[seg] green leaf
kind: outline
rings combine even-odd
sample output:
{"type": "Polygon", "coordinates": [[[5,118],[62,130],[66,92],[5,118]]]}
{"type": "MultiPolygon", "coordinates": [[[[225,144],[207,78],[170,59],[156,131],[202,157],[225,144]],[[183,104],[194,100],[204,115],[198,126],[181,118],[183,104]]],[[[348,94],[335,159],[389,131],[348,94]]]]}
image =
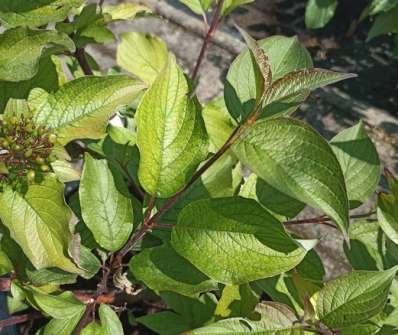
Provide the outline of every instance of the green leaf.
{"type": "Polygon", "coordinates": [[[199,15],[203,15],[211,6],[215,1],[216,0],[181,0],[179,1],[188,7],[195,13],[199,15]]]}
{"type": "Polygon", "coordinates": [[[190,329],[189,325],[188,325],[183,317],[177,314],[170,311],[163,311],[150,315],[145,315],[141,317],[137,318],[137,321],[145,326],[160,335],[176,335],[181,334],[186,331],[190,329]]]}
{"type": "Polygon", "coordinates": [[[161,297],[166,304],[182,317],[189,326],[190,327],[186,330],[198,327],[208,322],[213,318],[217,303],[217,299],[213,294],[209,293],[194,298],[181,295],[171,292],[162,292],[161,297]]]}
{"type": "Polygon", "coordinates": [[[143,84],[126,76],[116,76],[98,77],[85,77],[70,81],[53,94],[48,94],[36,90],[29,98],[29,103],[32,110],[36,124],[43,125],[52,129],[56,132],[61,143],[65,144],[75,139],[91,138],[96,139],[100,138],[104,135],[110,116],[115,113],[118,107],[132,102],[137,95],[141,93],[144,88],[143,84]]]}
{"type": "Polygon", "coordinates": [[[54,319],[50,320],[48,324],[43,328],[41,329],[37,335],[55,335],[53,334],[62,335],[71,335],[75,329],[83,315],[84,311],[81,312],[83,313],[74,315],[71,319],[54,319]]]}
{"type": "Polygon", "coordinates": [[[382,249],[382,230],[381,230],[378,222],[361,220],[351,224],[349,229],[350,247],[344,246],[344,251],[353,268],[357,270],[370,270],[375,271],[384,269],[383,268],[384,259],[382,249]]]}
{"type": "Polygon", "coordinates": [[[222,16],[225,16],[229,14],[234,10],[240,6],[246,4],[254,2],[256,0],[225,0],[223,5],[222,12],[222,16]]]}
{"type": "Polygon", "coordinates": [[[222,292],[222,294],[214,314],[223,318],[232,317],[251,317],[256,306],[259,301],[259,297],[253,292],[249,284],[244,284],[242,285],[237,285],[225,286],[222,292]]]}
{"type": "Polygon", "coordinates": [[[316,311],[319,318],[322,322],[331,328],[340,328],[363,322],[368,320],[382,311],[386,303],[391,284],[396,274],[398,267],[395,267],[388,270],[376,272],[366,271],[355,271],[337,278],[327,283],[324,287],[318,294],[316,298],[316,311]]]}
{"type": "Polygon", "coordinates": [[[305,17],[305,23],[307,28],[311,29],[315,29],[322,28],[327,25],[334,16],[338,4],[338,0],[309,0],[306,6],[305,17]]]}
{"type": "Polygon", "coordinates": [[[99,308],[99,315],[101,322],[102,326],[104,329],[104,334],[109,335],[124,335],[123,328],[118,316],[113,310],[111,307],[105,304],[101,304],[99,308]]]}
{"type": "Polygon", "coordinates": [[[203,109],[202,113],[206,129],[209,136],[210,144],[210,152],[217,152],[227,140],[235,128],[236,127],[235,123],[229,114],[224,101],[223,97],[217,97],[206,104],[203,109]]]}
{"type": "Polygon", "coordinates": [[[379,14],[376,18],[368,34],[368,41],[378,36],[385,34],[394,33],[398,33],[398,26],[396,23],[398,19],[398,5],[389,11],[379,14]]]}
{"type": "Polygon", "coordinates": [[[297,265],[304,257],[308,250],[291,238],[285,231],[282,225],[264,209],[253,200],[236,197],[229,198],[207,199],[193,202],[182,210],[179,216],[177,226],[173,229],[171,242],[174,249],[206,275],[219,282],[234,285],[246,283],[261,278],[271,277],[289,270],[297,265]]]}
{"type": "Polygon", "coordinates": [[[81,333],[81,335],[106,335],[105,331],[102,326],[95,321],[93,321],[86,326],[81,333]]]}
{"type": "Polygon", "coordinates": [[[346,73],[341,73],[323,69],[312,68],[314,69],[305,69],[292,72],[274,82],[266,94],[265,104],[269,104],[295,96],[306,92],[350,78],[356,77],[356,74],[346,73]]]}
{"type": "Polygon", "coordinates": [[[56,319],[71,319],[77,315],[82,315],[85,309],[85,305],[74,297],[72,292],[67,291],[58,295],[54,295],[45,293],[39,290],[32,287],[27,290],[33,295],[33,299],[35,303],[43,312],[47,314],[56,319]]]}
{"type": "Polygon", "coordinates": [[[67,35],[53,31],[47,30],[31,30],[22,26],[21,28],[11,29],[6,31],[0,35],[0,80],[15,82],[20,81],[28,80],[32,78],[38,73],[40,58],[44,56],[63,51],[74,51],[74,46],[73,42],[67,35]]]}
{"type": "Polygon", "coordinates": [[[300,323],[294,313],[286,306],[282,304],[273,302],[265,302],[260,304],[256,310],[260,314],[261,318],[259,321],[254,321],[241,318],[233,318],[220,321],[201,328],[185,333],[188,335],[200,335],[217,334],[222,335],[226,334],[235,335],[253,334],[270,335],[302,335],[303,333],[300,323]]]}
{"type": "Polygon", "coordinates": [[[200,293],[216,289],[218,287],[217,283],[211,280],[185,259],[180,256],[168,245],[165,245],[144,250],[132,258],[129,265],[130,270],[138,280],[144,282],[146,286],[157,292],[166,291],[172,291],[187,296],[195,296],[200,293]]]}
{"type": "Polygon", "coordinates": [[[120,35],[121,43],[118,47],[117,52],[117,64],[128,71],[140,78],[149,85],[153,83],[157,76],[160,74],[167,64],[169,56],[169,53],[166,44],[159,38],[153,35],[135,32],[125,33],[120,35]]]}
{"type": "Polygon", "coordinates": [[[78,270],[71,260],[67,257],[68,251],[68,247],[72,237],[69,229],[69,225],[73,217],[72,211],[66,205],[64,199],[64,186],[52,177],[47,177],[42,183],[31,185],[24,196],[14,191],[9,188],[5,188],[3,193],[0,193],[0,218],[3,224],[9,229],[11,237],[18,243],[34,266],[38,269],[53,267],[57,267],[68,272],[76,273],[78,270]]]}
{"type": "Polygon", "coordinates": [[[390,10],[396,6],[397,4],[398,6],[398,0],[373,0],[370,6],[369,13],[369,15],[374,15],[380,12],[385,12],[390,10]]]}
{"type": "Polygon", "coordinates": [[[104,248],[110,251],[116,251],[122,247],[128,239],[133,229],[133,212],[130,200],[128,194],[128,190],[123,180],[118,175],[114,176],[109,168],[106,160],[96,160],[86,153],[84,166],[79,190],[79,194],[81,205],[82,215],[85,223],[92,232],[96,241],[104,248]]]}
{"type": "Polygon", "coordinates": [[[29,0],[2,0],[0,4],[0,19],[7,28],[20,26],[39,27],[48,24],[64,20],[73,7],[79,7],[83,2],[83,0],[38,0],[33,3],[29,0]]]}
{"type": "Polygon", "coordinates": [[[112,22],[121,20],[125,21],[126,20],[131,20],[142,15],[147,15],[152,13],[151,9],[143,5],[135,3],[122,3],[114,5],[107,5],[103,7],[103,13],[108,15],[112,18],[106,22],[112,22]]]}
{"type": "MultiPolygon", "coordinates": [[[[232,64],[228,72],[224,94],[226,102],[233,117],[238,120],[243,118],[253,110],[256,97],[255,65],[253,63],[249,50],[245,50],[238,56],[232,64]]],[[[257,42],[261,48],[265,51],[271,68],[273,81],[276,81],[289,73],[300,69],[313,67],[311,57],[305,47],[301,45],[295,37],[291,38],[280,36],[274,36],[257,42]]],[[[295,99],[281,103],[277,107],[274,103],[266,107],[268,116],[293,112],[306,97],[299,96],[295,99]]]]}
{"type": "Polygon", "coordinates": [[[206,158],[208,146],[207,136],[203,120],[201,116],[201,107],[196,98],[189,98],[189,91],[188,84],[181,69],[177,64],[174,57],[170,57],[168,65],[155,81],[149,90],[144,94],[137,111],[137,143],[140,153],[140,161],[138,175],[141,184],[148,194],[156,195],[161,198],[166,198],[172,196],[183,187],[190,178],[201,161],[206,158]]]}
{"type": "Polygon", "coordinates": [[[177,221],[178,214],[185,206],[194,201],[202,199],[213,198],[226,197],[234,195],[242,177],[238,170],[238,178],[235,178],[236,171],[233,169],[236,169],[237,160],[229,155],[225,155],[219,159],[185,192],[184,197],[182,197],[168,210],[165,213],[162,217],[162,222],[173,224],[177,221]]]}
{"type": "Polygon", "coordinates": [[[373,194],[378,184],[380,176],[380,163],[377,151],[373,143],[366,133],[363,123],[361,122],[354,126],[344,130],[335,136],[330,142],[333,150],[342,168],[346,184],[348,200],[356,202],[364,202],[373,194]]]}
{"type": "Polygon", "coordinates": [[[283,193],[323,211],[335,221],[345,236],[347,236],[348,222],[348,202],[343,174],[340,165],[327,142],[314,130],[307,125],[297,120],[285,118],[260,120],[246,131],[237,143],[233,146],[233,150],[239,158],[243,164],[247,165],[250,169],[269,184],[283,193]]]}
{"type": "Polygon", "coordinates": [[[48,57],[40,58],[38,73],[33,78],[29,80],[16,82],[0,81],[0,112],[3,112],[5,106],[10,98],[19,99],[27,99],[31,90],[38,87],[42,88],[50,92],[57,90],[63,79],[59,75],[58,77],[57,66],[58,61],[55,55],[48,57]]]}
{"type": "Polygon", "coordinates": [[[305,204],[281,192],[263,180],[259,178],[254,174],[251,174],[244,184],[243,184],[239,193],[240,196],[253,199],[259,202],[264,207],[274,215],[281,218],[286,219],[294,218],[296,216],[305,208],[305,204]]]}
{"type": "Polygon", "coordinates": [[[381,193],[378,198],[378,203],[377,214],[379,221],[380,226],[385,233],[394,243],[398,244],[398,199],[393,196],[395,195],[389,194],[389,195],[381,193]]]}

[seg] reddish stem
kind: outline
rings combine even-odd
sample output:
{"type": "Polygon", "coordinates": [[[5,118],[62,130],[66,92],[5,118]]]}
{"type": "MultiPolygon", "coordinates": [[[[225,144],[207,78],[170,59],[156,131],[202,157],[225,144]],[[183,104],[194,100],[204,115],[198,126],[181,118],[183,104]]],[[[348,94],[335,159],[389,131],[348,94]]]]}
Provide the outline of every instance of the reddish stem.
{"type": "MultiPolygon", "coordinates": [[[[203,42],[195,67],[192,73],[191,78],[194,82],[196,80],[199,70],[203,62],[209,44],[212,38],[216,32],[220,22],[222,18],[221,15],[222,8],[225,0],[220,0],[218,3],[214,13],[210,27],[209,26],[203,42]]],[[[207,28],[207,23],[205,20],[205,25],[207,28]]]]}

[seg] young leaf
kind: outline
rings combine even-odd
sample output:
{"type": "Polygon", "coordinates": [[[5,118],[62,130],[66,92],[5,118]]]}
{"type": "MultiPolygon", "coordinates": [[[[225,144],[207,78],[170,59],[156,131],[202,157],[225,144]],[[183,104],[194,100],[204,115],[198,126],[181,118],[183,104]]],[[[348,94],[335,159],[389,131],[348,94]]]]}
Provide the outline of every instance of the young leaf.
{"type": "Polygon", "coordinates": [[[269,104],[278,101],[292,97],[302,93],[314,90],[318,88],[338,82],[347,79],[355,77],[355,74],[335,72],[328,70],[314,68],[312,69],[305,69],[292,72],[273,83],[271,87],[267,92],[265,100],[265,104],[269,104]]]}
{"type": "Polygon", "coordinates": [[[69,224],[73,218],[73,214],[64,202],[64,186],[53,177],[47,177],[42,183],[31,185],[25,195],[23,196],[9,188],[5,188],[3,193],[0,193],[0,218],[2,222],[9,230],[11,236],[20,246],[33,265],[38,269],[53,267],[57,267],[71,273],[80,272],[69,258],[67,257],[69,244],[72,238],[69,228],[69,224]]]}
{"type": "Polygon", "coordinates": [[[111,307],[105,304],[101,304],[99,308],[99,315],[104,332],[105,335],[124,335],[123,328],[120,320],[118,316],[113,310],[111,307]]]}
{"type": "Polygon", "coordinates": [[[82,0],[55,0],[37,1],[33,6],[31,0],[2,0],[0,3],[0,19],[5,26],[9,28],[21,26],[38,27],[48,24],[64,20],[72,8],[81,6],[84,1],[82,0]]]}
{"type": "Polygon", "coordinates": [[[212,290],[217,289],[218,285],[197,269],[185,259],[180,256],[167,244],[162,246],[146,249],[141,252],[132,258],[129,265],[130,270],[137,279],[145,283],[148,287],[157,292],[166,291],[175,292],[187,296],[196,296],[200,293],[212,290]]]}
{"type": "Polygon", "coordinates": [[[394,243],[398,244],[398,199],[393,196],[395,195],[389,194],[389,195],[381,193],[378,198],[378,203],[377,214],[379,221],[380,226],[385,233],[394,243]]]}
{"type": "Polygon", "coordinates": [[[169,56],[169,53],[166,44],[158,37],[149,34],[134,32],[129,33],[124,33],[120,35],[121,41],[122,41],[117,50],[117,64],[138,77],[148,84],[151,85],[159,74],[167,64],[169,56]]]}
{"type": "Polygon", "coordinates": [[[243,164],[247,165],[250,169],[269,184],[283,193],[322,210],[335,221],[345,236],[347,236],[348,220],[348,202],[343,174],[340,165],[327,142],[314,130],[300,121],[286,118],[260,120],[246,131],[237,143],[233,146],[233,150],[239,158],[243,164]]]}
{"type": "Polygon", "coordinates": [[[27,80],[31,79],[38,73],[40,60],[42,56],[48,55],[62,51],[69,51],[73,52],[75,48],[73,41],[66,35],[55,31],[45,30],[31,30],[25,27],[11,29],[6,31],[0,35],[0,80],[15,82],[27,80]]]}
{"type": "Polygon", "coordinates": [[[297,265],[304,257],[308,250],[291,238],[285,231],[282,225],[264,209],[253,200],[236,197],[224,198],[200,200],[192,203],[183,209],[180,213],[177,226],[173,229],[171,242],[174,249],[182,256],[187,259],[202,272],[216,281],[226,284],[238,285],[262,278],[271,277],[291,269],[297,265]]]}
{"type": "Polygon", "coordinates": [[[196,98],[190,98],[188,84],[181,69],[176,63],[175,58],[170,56],[168,64],[164,70],[157,78],[151,87],[144,95],[138,107],[137,124],[137,143],[140,153],[140,161],[138,174],[141,185],[150,194],[154,194],[161,198],[166,198],[173,195],[182,188],[194,172],[200,162],[206,158],[208,146],[207,136],[203,120],[201,116],[201,107],[196,98]]]}
{"type": "Polygon", "coordinates": [[[382,311],[386,303],[391,284],[396,274],[398,267],[395,267],[388,270],[376,272],[366,271],[355,271],[337,278],[327,283],[316,297],[316,311],[320,320],[329,327],[333,329],[339,329],[357,323],[367,321],[382,311]]]}
{"type": "Polygon", "coordinates": [[[86,154],[79,192],[82,214],[85,223],[92,232],[96,241],[104,248],[110,251],[116,251],[122,247],[128,239],[133,228],[133,212],[127,187],[119,175],[113,175],[109,168],[106,160],[96,160],[88,154],[86,154]]]}
{"type": "Polygon", "coordinates": [[[305,23],[307,28],[314,29],[322,28],[327,25],[334,15],[338,4],[337,0],[309,0],[306,6],[305,17],[305,23]]]}
{"type": "MultiPolygon", "coordinates": [[[[249,50],[245,50],[237,57],[230,67],[225,85],[224,93],[225,99],[229,107],[229,111],[235,119],[240,120],[253,110],[256,97],[256,86],[255,67],[249,50]]],[[[305,47],[301,45],[295,37],[291,38],[280,36],[274,36],[257,42],[260,47],[266,52],[271,69],[273,82],[293,71],[305,68],[312,68],[312,62],[311,57],[305,47]]],[[[274,104],[267,106],[267,115],[289,113],[293,112],[306,97],[306,96],[300,96],[275,106],[274,104]]]]}
{"type": "Polygon", "coordinates": [[[145,87],[141,82],[122,75],[118,76],[99,77],[85,77],[70,81],[53,94],[45,94],[45,92],[33,91],[29,99],[29,104],[32,110],[36,124],[45,126],[54,129],[58,136],[60,143],[65,144],[75,139],[91,138],[96,139],[100,138],[104,135],[110,116],[115,113],[118,107],[130,103],[142,92],[145,87]]]}
{"type": "Polygon", "coordinates": [[[374,192],[379,181],[380,173],[380,163],[377,151],[373,143],[366,133],[363,123],[361,122],[354,126],[344,130],[333,138],[330,143],[335,154],[342,168],[347,189],[348,200],[355,202],[362,202],[367,200],[374,192]]]}

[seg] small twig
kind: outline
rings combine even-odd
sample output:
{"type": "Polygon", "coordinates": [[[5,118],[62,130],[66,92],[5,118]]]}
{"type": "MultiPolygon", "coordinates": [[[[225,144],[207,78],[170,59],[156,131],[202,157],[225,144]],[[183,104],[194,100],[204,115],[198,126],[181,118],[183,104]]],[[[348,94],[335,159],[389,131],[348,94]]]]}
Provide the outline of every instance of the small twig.
{"type": "Polygon", "coordinates": [[[167,224],[157,223],[155,224],[154,224],[153,228],[164,228],[171,229],[175,227],[177,225],[175,224],[167,224]]]}
{"type": "Polygon", "coordinates": [[[0,330],[4,329],[3,328],[23,323],[32,320],[43,318],[43,315],[38,312],[34,311],[34,312],[27,314],[19,315],[17,316],[13,316],[7,319],[1,320],[0,321],[0,330]]]}
{"type": "Polygon", "coordinates": [[[212,21],[210,26],[209,28],[206,20],[205,22],[205,26],[208,27],[202,46],[197,59],[195,67],[192,73],[191,78],[194,82],[196,80],[198,73],[203,61],[209,44],[217,29],[222,18],[221,13],[223,5],[225,0],[219,0],[213,16],[212,21]]]}
{"type": "Polygon", "coordinates": [[[84,48],[77,48],[74,54],[82,70],[85,75],[93,75],[93,72],[88,62],[86,57],[86,53],[84,48]]]}

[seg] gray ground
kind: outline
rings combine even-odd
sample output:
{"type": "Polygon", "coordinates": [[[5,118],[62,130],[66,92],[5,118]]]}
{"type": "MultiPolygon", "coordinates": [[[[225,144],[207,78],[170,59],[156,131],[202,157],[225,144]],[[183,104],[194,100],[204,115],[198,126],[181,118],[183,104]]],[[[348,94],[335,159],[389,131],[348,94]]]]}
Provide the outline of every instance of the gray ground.
{"type": "MultiPolygon", "coordinates": [[[[397,144],[398,120],[392,116],[396,111],[387,111],[358,100],[344,90],[344,85],[337,88],[329,88],[315,92],[297,114],[297,117],[304,119],[311,124],[327,138],[331,137],[342,129],[354,124],[360,119],[364,119],[368,122],[370,134],[376,145],[384,165],[397,172],[398,167],[397,144]]],[[[175,1],[146,0],[141,2],[149,4],[161,17],[142,18],[134,21],[115,25],[113,29],[118,33],[128,31],[141,31],[154,33],[164,39],[186,70],[191,70],[198,54],[202,41],[200,34],[202,27],[200,20],[191,16],[175,1]]],[[[216,38],[216,43],[212,44],[201,70],[201,80],[198,90],[199,98],[204,102],[221,94],[223,89],[223,79],[230,64],[243,46],[234,30],[230,19],[227,26],[216,38]]],[[[341,234],[331,228],[313,225],[300,226],[300,233],[311,238],[318,238],[322,246],[317,250],[322,254],[328,273],[329,277],[350,269],[342,252],[342,243],[341,234]]],[[[268,1],[260,0],[254,5],[247,7],[245,13],[232,17],[244,28],[250,30],[256,23],[260,23],[264,20],[273,21],[265,16],[262,6],[268,1]]],[[[116,44],[103,47],[92,47],[89,51],[99,61],[103,68],[108,68],[115,65],[115,54],[116,44]]],[[[371,204],[358,209],[363,212],[370,208],[371,204]]],[[[112,0],[105,3],[125,2],[126,0],[112,0]]],[[[307,210],[304,215],[312,215],[311,210],[307,210]]],[[[258,31],[253,33],[262,36],[258,31]]]]}

